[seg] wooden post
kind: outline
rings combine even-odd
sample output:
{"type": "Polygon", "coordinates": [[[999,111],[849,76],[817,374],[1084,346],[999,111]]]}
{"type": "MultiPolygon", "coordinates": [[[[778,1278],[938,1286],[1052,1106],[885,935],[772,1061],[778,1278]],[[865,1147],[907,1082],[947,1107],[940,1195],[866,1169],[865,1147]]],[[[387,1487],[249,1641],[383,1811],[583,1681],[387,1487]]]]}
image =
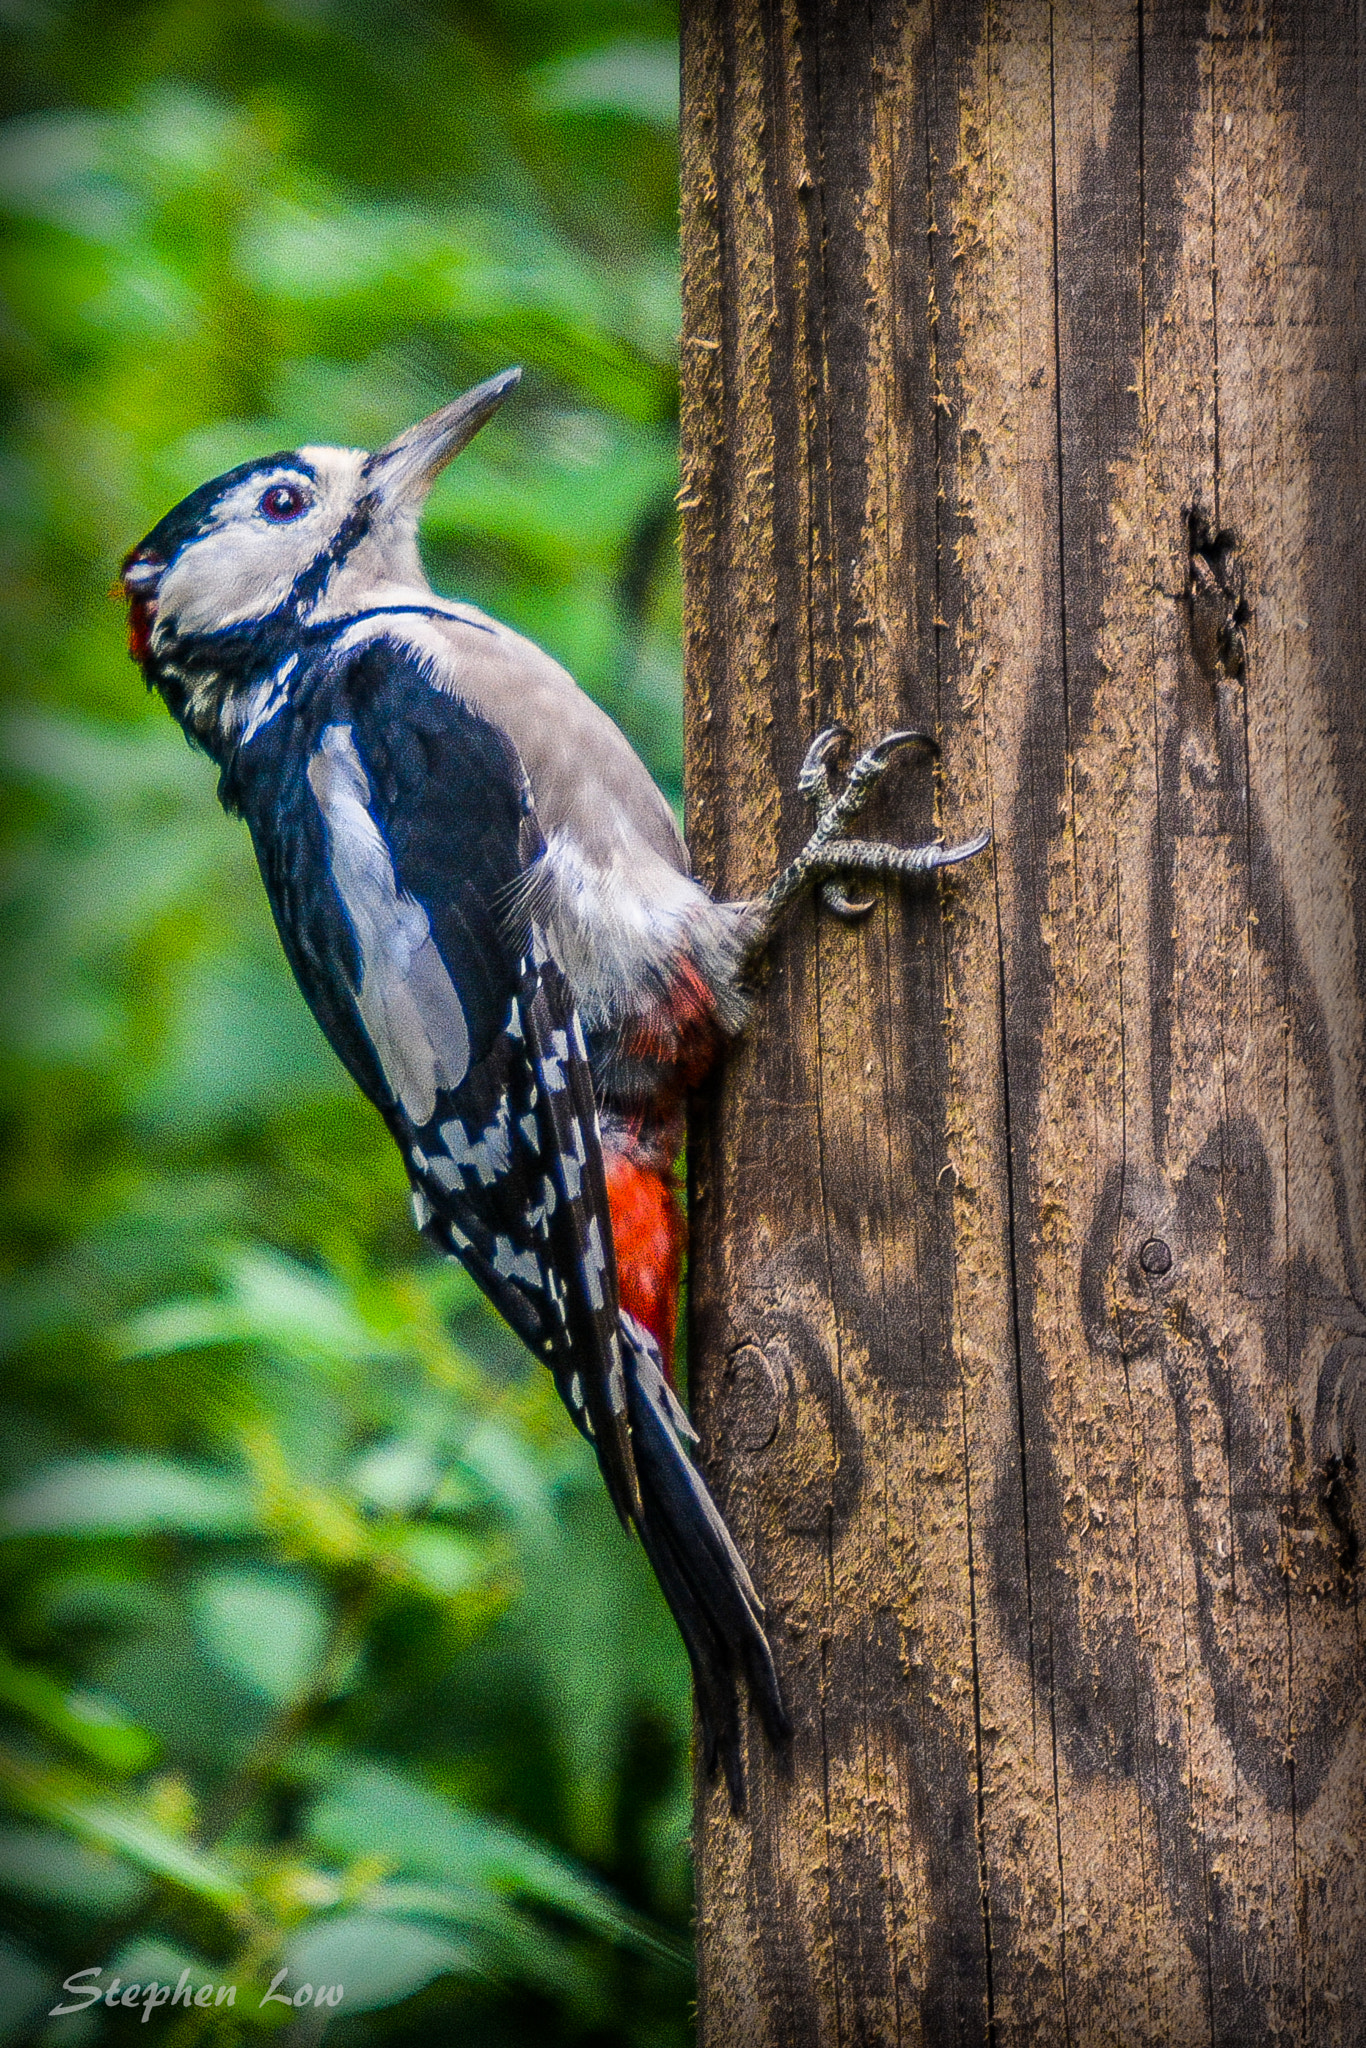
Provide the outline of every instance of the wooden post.
{"type": "Polygon", "coordinates": [[[684,482],[690,839],[702,874],[728,896],[757,888],[808,830],[793,777],[815,730],[843,718],[861,743],[907,723],[938,731],[943,768],[898,762],[869,819],[878,837],[995,831],[993,853],[849,928],[805,905],[790,917],[750,1034],[696,1120],[692,1156],[692,1384],[714,1484],[762,1590],[798,1734],[786,1766],[750,1730],[748,1814],[698,1787],[700,2038],[710,2048],[983,2044],[1341,2044],[1366,2042],[1366,1275],[1366,670],[1359,619],[1365,591],[1366,21],[1354,0],[1212,5],[1024,0],[687,0],[684,10],[684,482]]]}

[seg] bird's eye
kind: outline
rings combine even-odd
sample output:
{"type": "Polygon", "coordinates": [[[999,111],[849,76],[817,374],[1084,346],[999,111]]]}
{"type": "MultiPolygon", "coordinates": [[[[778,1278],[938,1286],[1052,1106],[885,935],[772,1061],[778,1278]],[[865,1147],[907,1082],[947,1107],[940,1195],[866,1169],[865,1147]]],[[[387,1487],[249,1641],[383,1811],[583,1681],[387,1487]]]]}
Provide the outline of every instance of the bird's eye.
{"type": "Polygon", "coordinates": [[[285,522],[299,517],[308,507],[310,500],[302,488],[292,484],[277,484],[266,490],[259,502],[259,510],[268,519],[275,522],[285,522]]]}

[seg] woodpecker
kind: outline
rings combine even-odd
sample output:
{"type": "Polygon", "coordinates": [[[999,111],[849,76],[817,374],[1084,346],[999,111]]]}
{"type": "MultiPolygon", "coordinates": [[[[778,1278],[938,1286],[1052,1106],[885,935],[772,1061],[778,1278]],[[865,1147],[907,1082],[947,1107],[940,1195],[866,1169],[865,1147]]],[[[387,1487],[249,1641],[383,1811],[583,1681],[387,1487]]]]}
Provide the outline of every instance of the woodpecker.
{"type": "Polygon", "coordinates": [[[575,1424],[593,1445],[613,1504],[640,1537],[691,1656],[707,1769],[721,1761],[735,1806],[743,1797],[737,1681],[741,1675],[775,1744],[791,1732],[753,1582],[690,1453],[695,1436],[669,1374],[685,1231],[674,1182],[686,1095],[746,1021],[748,972],[785,904],[812,882],[846,918],[866,910],[840,887],[846,874],[917,875],[973,855],[986,841],[904,848],[848,839],[843,832],[898,746],[926,737],[897,732],[861,756],[836,795],[828,770],[843,733],[833,727],[813,742],[800,783],[819,813],[812,839],[761,899],[718,903],[694,877],[670,808],[620,730],[548,654],[479,610],[435,594],[418,557],[417,521],[431,484],[519,382],[515,368],[480,385],[373,452],[315,445],[247,462],[191,492],[125,559],[131,654],[189,738],[218,764],[220,801],[247,824],[283,948],[306,1001],[341,1060],[387,1124],[406,1164],[417,1227],[441,1253],[457,1258],[554,1379],[575,1424]]]}

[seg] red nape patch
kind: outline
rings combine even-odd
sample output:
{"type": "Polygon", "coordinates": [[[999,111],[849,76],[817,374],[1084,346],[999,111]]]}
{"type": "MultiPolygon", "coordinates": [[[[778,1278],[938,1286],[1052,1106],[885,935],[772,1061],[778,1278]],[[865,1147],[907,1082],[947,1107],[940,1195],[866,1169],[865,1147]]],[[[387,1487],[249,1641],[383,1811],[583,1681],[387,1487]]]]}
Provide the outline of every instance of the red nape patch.
{"type": "Polygon", "coordinates": [[[129,652],[138,663],[144,663],[149,652],[152,630],[157,611],[156,597],[159,580],[165,565],[159,555],[135,549],[124,561],[121,578],[110,595],[125,597],[129,605],[129,652]]]}
{"type": "Polygon", "coordinates": [[[129,603],[129,653],[136,662],[141,663],[145,660],[150,649],[151,633],[156,614],[156,605],[152,600],[134,596],[129,603]]]}
{"type": "Polygon", "coordinates": [[[615,1245],[621,1306],[641,1323],[656,1340],[671,1384],[679,1285],[686,1226],[670,1180],[619,1153],[606,1152],[604,1162],[615,1245]]]}

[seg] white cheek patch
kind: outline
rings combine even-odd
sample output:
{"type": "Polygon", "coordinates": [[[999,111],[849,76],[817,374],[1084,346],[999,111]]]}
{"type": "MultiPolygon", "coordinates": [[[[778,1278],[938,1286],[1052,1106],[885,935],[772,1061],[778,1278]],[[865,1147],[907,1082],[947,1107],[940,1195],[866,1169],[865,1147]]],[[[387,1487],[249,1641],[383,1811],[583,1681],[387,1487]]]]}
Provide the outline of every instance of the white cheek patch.
{"type": "Polygon", "coordinates": [[[354,932],[360,956],[356,1005],[391,1090],[415,1127],[431,1122],[439,1089],[455,1089],[466,1076],[471,1058],[467,1025],[457,991],[437,948],[424,907],[398,888],[390,854],[369,807],[371,790],[348,724],[327,726],[306,772],[326,827],[328,860],[332,879],[354,932]]]}
{"type": "Polygon", "coordinates": [[[164,573],[159,586],[153,644],[156,649],[170,637],[208,633],[268,616],[288,599],[295,584],[333,538],[356,493],[363,452],[349,450],[311,450],[312,477],[285,462],[277,471],[258,473],[244,480],[214,507],[211,527],[186,545],[164,573]],[[269,521],[259,510],[263,495],[276,485],[297,486],[313,501],[295,520],[269,521]]]}
{"type": "MultiPolygon", "coordinates": [[[[309,567],[326,539],[328,522],[318,506],[293,522],[272,525],[244,510],[187,545],[164,574],[158,594],[157,628],[182,636],[208,633],[269,615],[286,601],[298,577],[309,567]]],[[[260,488],[253,486],[253,507],[260,488]]]]}

